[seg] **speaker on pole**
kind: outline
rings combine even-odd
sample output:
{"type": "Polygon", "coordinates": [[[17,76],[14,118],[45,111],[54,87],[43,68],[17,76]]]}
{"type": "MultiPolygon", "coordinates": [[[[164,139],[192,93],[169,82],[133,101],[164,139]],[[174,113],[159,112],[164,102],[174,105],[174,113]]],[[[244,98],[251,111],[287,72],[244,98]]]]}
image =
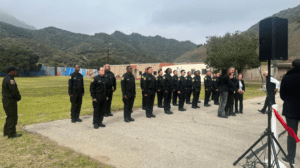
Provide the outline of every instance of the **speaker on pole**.
{"type": "Polygon", "coordinates": [[[277,17],[271,17],[273,18],[268,18],[261,21],[260,20],[259,27],[259,61],[274,60],[287,60],[288,58],[288,19],[281,18],[277,17]]]}

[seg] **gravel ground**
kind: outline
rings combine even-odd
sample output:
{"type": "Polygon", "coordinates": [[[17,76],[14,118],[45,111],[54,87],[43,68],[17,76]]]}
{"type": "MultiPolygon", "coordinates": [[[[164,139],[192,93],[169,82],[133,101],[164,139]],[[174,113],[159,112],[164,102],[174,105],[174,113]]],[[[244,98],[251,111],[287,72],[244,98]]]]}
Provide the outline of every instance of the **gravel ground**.
{"type": "MultiPolygon", "coordinates": [[[[258,140],[267,127],[267,114],[261,114],[257,110],[262,108],[265,98],[266,97],[244,100],[244,114],[238,114],[227,119],[217,117],[217,112],[218,106],[203,107],[203,99],[199,109],[192,109],[190,105],[185,104],[184,107],[188,110],[184,112],[178,111],[178,106],[172,106],[171,109],[175,114],[169,115],[165,114],[162,108],[153,107],[156,118],[146,118],[144,109],[135,109],[132,116],[135,120],[134,122],[126,123],[123,118],[123,111],[114,112],[114,117],[104,117],[105,128],[94,129],[92,123],[92,116],[81,116],[83,122],[79,123],[71,123],[70,119],[66,119],[26,126],[24,130],[37,133],[49,138],[61,145],[69,147],[73,149],[77,152],[83,153],[102,162],[121,168],[221,168],[240,167],[246,163],[246,159],[242,159],[235,167],[233,164],[251,145],[258,140]]],[[[287,133],[279,138],[279,142],[286,153],[287,150],[286,143],[287,139],[287,133]]],[[[282,101],[277,94],[276,101],[279,106],[279,113],[281,116],[282,110],[282,101]]],[[[298,154],[295,161],[297,167],[300,163],[299,143],[297,147],[298,154]]],[[[263,146],[267,141],[267,137],[253,149],[253,151],[263,146]]],[[[285,130],[277,120],[277,124],[278,134],[285,130]]],[[[261,152],[257,155],[263,160],[268,157],[261,152]]]]}

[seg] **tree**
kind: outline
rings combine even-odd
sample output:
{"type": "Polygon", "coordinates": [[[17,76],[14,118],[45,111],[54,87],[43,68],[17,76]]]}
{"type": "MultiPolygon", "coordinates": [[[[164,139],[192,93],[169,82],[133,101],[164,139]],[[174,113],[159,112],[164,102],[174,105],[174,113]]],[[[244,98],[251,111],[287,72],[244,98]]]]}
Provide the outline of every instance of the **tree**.
{"type": "Polygon", "coordinates": [[[208,37],[207,44],[207,57],[204,62],[218,71],[224,68],[228,68],[233,65],[239,73],[246,69],[256,68],[260,66],[259,58],[257,50],[258,50],[258,40],[257,36],[253,33],[248,32],[242,33],[237,31],[233,34],[227,33],[222,37],[218,37],[214,36],[212,37],[208,37]]]}
{"type": "Polygon", "coordinates": [[[18,46],[13,46],[5,50],[4,48],[0,48],[0,57],[1,61],[0,66],[1,67],[0,70],[1,72],[5,72],[7,66],[12,65],[13,65],[17,68],[19,68],[21,72],[29,73],[29,71],[37,71],[39,67],[38,67],[37,63],[39,59],[39,56],[18,46]]]}

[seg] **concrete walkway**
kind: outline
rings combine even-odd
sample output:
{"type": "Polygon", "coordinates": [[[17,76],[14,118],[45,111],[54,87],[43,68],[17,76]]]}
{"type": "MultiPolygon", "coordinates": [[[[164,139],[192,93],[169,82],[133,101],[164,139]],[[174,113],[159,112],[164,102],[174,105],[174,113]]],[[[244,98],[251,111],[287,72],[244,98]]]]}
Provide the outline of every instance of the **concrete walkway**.
{"type": "MultiPolygon", "coordinates": [[[[234,163],[261,135],[265,130],[267,126],[267,115],[261,114],[257,110],[262,108],[265,98],[266,97],[244,100],[244,114],[238,114],[227,119],[217,117],[217,112],[218,106],[204,107],[202,102],[199,109],[192,109],[190,105],[184,105],[187,111],[183,112],[178,111],[178,107],[172,106],[171,110],[175,113],[171,115],[165,114],[162,108],[153,107],[156,118],[146,118],[144,110],[138,109],[133,112],[132,116],[136,121],[125,124],[123,117],[123,111],[114,112],[114,117],[104,117],[105,128],[94,129],[92,123],[92,116],[81,116],[83,122],[74,124],[68,119],[26,126],[25,129],[29,132],[35,132],[51,139],[61,145],[69,147],[77,151],[88,155],[102,162],[121,168],[221,168],[240,167],[247,162],[244,158],[239,162],[241,165],[233,166],[234,163]]],[[[285,152],[287,150],[286,145],[287,133],[278,139],[285,152]]],[[[279,113],[281,116],[282,110],[282,102],[277,94],[276,101],[279,106],[279,113]]],[[[299,144],[297,150],[296,167],[300,164],[299,144]]],[[[278,134],[285,130],[278,121],[277,124],[278,134]]],[[[254,149],[254,150],[262,146],[260,142],[254,149]]],[[[263,142],[267,143],[267,138],[263,138],[263,142]]]]}

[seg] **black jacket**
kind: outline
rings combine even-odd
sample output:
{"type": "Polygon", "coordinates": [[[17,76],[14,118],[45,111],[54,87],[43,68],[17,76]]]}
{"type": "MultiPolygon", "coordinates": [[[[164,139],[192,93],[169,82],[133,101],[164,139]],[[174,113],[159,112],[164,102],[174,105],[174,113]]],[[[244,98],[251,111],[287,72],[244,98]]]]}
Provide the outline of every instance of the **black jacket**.
{"type": "Polygon", "coordinates": [[[175,90],[173,89],[178,90],[178,81],[180,77],[179,77],[176,75],[175,74],[172,78],[172,89],[175,90]]]}
{"type": "Polygon", "coordinates": [[[211,76],[206,75],[204,81],[205,90],[206,89],[211,88],[213,85],[212,81],[211,76]]]}
{"type": "Polygon", "coordinates": [[[172,92],[172,76],[169,74],[165,74],[163,77],[163,85],[164,89],[163,90],[168,92],[172,92]]]}
{"type": "Polygon", "coordinates": [[[280,89],[280,98],[284,101],[283,106],[283,111],[282,115],[286,116],[287,117],[300,117],[300,91],[299,87],[300,83],[300,68],[295,68],[290,70],[286,73],[286,74],[282,79],[280,89]]]}
{"type": "Polygon", "coordinates": [[[91,96],[94,100],[96,97],[98,102],[99,101],[106,100],[106,99],[108,96],[108,79],[103,76],[99,75],[98,75],[96,76],[95,76],[90,85],[90,90],[91,96]]]}
{"type": "Polygon", "coordinates": [[[156,79],[156,86],[157,90],[163,91],[163,76],[158,76],[156,79]]]}
{"type": "Polygon", "coordinates": [[[140,80],[140,86],[143,91],[144,89],[144,82],[143,82],[145,78],[145,77],[147,74],[148,73],[143,73],[140,80]]]}
{"type": "Polygon", "coordinates": [[[187,76],[186,79],[187,84],[186,82],[186,84],[188,89],[192,89],[193,84],[192,79],[194,79],[190,76],[187,76]]]}
{"type": "Polygon", "coordinates": [[[219,85],[219,77],[214,77],[213,80],[213,88],[214,90],[218,89],[219,85]]]}
{"type": "Polygon", "coordinates": [[[226,70],[224,74],[222,70],[222,75],[220,75],[219,80],[219,85],[218,90],[220,93],[223,92],[229,92],[229,87],[231,87],[233,91],[236,91],[237,93],[238,87],[237,89],[236,84],[231,81],[229,77],[226,73],[226,70]]]}
{"type": "Polygon", "coordinates": [[[2,97],[5,98],[11,98],[16,101],[20,101],[21,100],[21,96],[19,92],[18,88],[13,76],[12,76],[8,74],[4,77],[2,85],[2,97]]]}
{"type": "Polygon", "coordinates": [[[123,96],[123,98],[126,94],[127,98],[129,98],[135,96],[136,93],[135,78],[133,74],[125,73],[122,78],[121,81],[121,85],[123,96]]]}
{"type": "Polygon", "coordinates": [[[236,93],[236,88],[238,88],[237,85],[238,85],[237,81],[239,81],[234,77],[231,79],[229,80],[235,85],[233,86],[229,86],[229,94],[234,94],[235,91],[236,93]]]}
{"type": "Polygon", "coordinates": [[[201,77],[200,76],[196,76],[192,79],[193,89],[194,90],[201,91],[201,77]]]}
{"type": "Polygon", "coordinates": [[[84,93],[84,88],[83,75],[78,72],[79,73],[74,72],[70,75],[69,80],[69,85],[68,89],[69,95],[73,95],[74,93],[74,91],[78,91],[84,93]]]}
{"type": "Polygon", "coordinates": [[[103,75],[107,78],[108,82],[108,89],[109,91],[116,90],[116,79],[114,73],[113,73],[110,71],[105,71],[105,75],[103,75]]]}
{"type": "Polygon", "coordinates": [[[181,76],[178,81],[178,86],[177,90],[181,92],[184,92],[187,88],[187,81],[185,77],[183,76],[181,76]]]}
{"type": "Polygon", "coordinates": [[[155,94],[156,90],[156,79],[153,75],[147,74],[145,77],[144,81],[143,79],[144,85],[143,83],[144,89],[144,94],[152,95],[155,94]]]}

